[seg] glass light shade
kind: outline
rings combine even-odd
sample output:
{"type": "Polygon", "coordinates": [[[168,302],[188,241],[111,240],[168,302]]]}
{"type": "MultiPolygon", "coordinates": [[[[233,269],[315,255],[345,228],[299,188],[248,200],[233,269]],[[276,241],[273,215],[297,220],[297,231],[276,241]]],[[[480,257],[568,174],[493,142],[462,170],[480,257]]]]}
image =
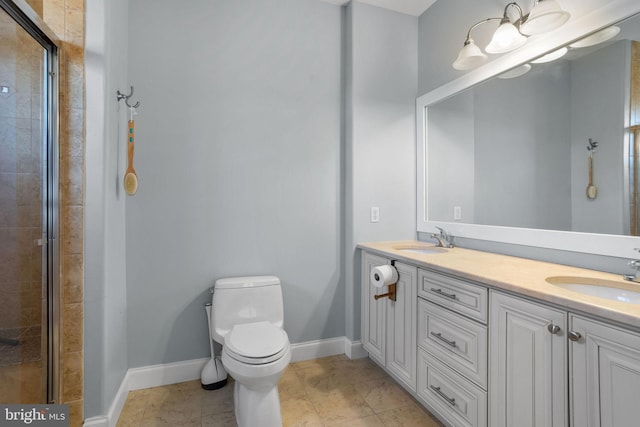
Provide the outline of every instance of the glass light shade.
{"type": "Polygon", "coordinates": [[[569,18],[570,14],[562,9],[555,0],[539,0],[535,5],[522,25],[520,29],[521,32],[526,35],[534,35],[544,33],[555,29],[563,25],[569,18]]]}
{"type": "Polygon", "coordinates": [[[620,32],[620,28],[616,26],[612,26],[606,28],[591,35],[581,39],[571,44],[570,47],[575,48],[582,48],[592,46],[597,44],[602,43],[614,37],[620,32]]]}
{"type": "Polygon", "coordinates": [[[457,58],[453,64],[453,68],[457,70],[467,70],[472,69],[480,65],[486,61],[487,57],[474,43],[472,39],[469,39],[464,46],[460,51],[457,58]]]}
{"type": "Polygon", "coordinates": [[[497,76],[499,78],[504,79],[508,79],[518,77],[523,75],[530,71],[532,67],[531,66],[530,64],[524,64],[522,65],[517,67],[503,73],[497,76]]]}
{"type": "Polygon", "coordinates": [[[486,52],[494,54],[506,53],[520,47],[526,43],[527,38],[521,34],[515,26],[510,22],[506,21],[499,26],[493,35],[492,39],[485,49],[486,52]]]}
{"type": "Polygon", "coordinates": [[[558,59],[565,55],[568,51],[567,47],[563,47],[541,57],[535,60],[531,61],[531,63],[539,64],[542,63],[550,62],[554,60],[558,59]]]}

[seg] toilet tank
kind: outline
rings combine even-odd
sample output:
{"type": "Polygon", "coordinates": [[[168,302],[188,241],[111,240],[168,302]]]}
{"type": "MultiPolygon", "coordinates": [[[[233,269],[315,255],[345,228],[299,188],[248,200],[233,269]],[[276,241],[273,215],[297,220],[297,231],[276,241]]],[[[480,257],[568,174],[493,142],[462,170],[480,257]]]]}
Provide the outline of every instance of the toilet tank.
{"type": "Polygon", "coordinates": [[[279,327],[283,327],[283,301],[280,280],[274,276],[249,276],[247,277],[239,277],[218,279],[215,284],[212,300],[211,330],[214,340],[220,343],[224,343],[224,337],[231,329],[236,324],[264,321],[268,321],[279,327]]]}

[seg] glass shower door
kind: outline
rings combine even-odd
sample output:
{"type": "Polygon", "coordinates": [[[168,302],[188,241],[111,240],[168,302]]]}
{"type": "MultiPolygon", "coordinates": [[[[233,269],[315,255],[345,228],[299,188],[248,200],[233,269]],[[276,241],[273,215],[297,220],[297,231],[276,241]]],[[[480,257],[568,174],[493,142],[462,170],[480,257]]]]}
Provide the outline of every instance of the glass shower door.
{"type": "Polygon", "coordinates": [[[46,403],[49,368],[50,321],[48,316],[50,293],[48,242],[50,238],[49,222],[50,172],[50,123],[49,66],[51,50],[45,47],[16,21],[2,2],[0,10],[0,403],[46,403]]]}

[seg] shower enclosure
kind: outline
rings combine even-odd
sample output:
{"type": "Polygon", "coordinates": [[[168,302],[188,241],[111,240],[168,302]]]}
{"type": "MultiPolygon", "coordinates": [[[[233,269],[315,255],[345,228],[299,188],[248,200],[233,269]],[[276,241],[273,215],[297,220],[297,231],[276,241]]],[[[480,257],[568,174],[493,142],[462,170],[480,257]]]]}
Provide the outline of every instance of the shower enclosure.
{"type": "Polygon", "coordinates": [[[53,403],[57,400],[58,310],[59,302],[57,232],[57,194],[58,188],[57,165],[57,49],[55,39],[23,0],[0,0],[0,403],[53,403]]]}

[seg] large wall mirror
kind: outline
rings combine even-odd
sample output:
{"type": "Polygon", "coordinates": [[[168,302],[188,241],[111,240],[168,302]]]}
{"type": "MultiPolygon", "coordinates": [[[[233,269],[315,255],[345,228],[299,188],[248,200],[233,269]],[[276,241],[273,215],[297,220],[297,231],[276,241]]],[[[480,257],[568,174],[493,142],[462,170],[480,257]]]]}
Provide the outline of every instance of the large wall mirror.
{"type": "Polygon", "coordinates": [[[553,46],[549,42],[531,50],[525,63],[523,52],[473,72],[467,77],[418,99],[418,177],[418,231],[430,232],[439,225],[454,235],[471,238],[638,259],[633,249],[640,246],[640,215],[639,189],[640,179],[640,14],[630,16],[620,8],[617,19],[614,13],[573,25],[562,37],[563,43],[553,46]],[[562,58],[545,62],[544,54],[562,48],[568,50],[562,58]]]}

